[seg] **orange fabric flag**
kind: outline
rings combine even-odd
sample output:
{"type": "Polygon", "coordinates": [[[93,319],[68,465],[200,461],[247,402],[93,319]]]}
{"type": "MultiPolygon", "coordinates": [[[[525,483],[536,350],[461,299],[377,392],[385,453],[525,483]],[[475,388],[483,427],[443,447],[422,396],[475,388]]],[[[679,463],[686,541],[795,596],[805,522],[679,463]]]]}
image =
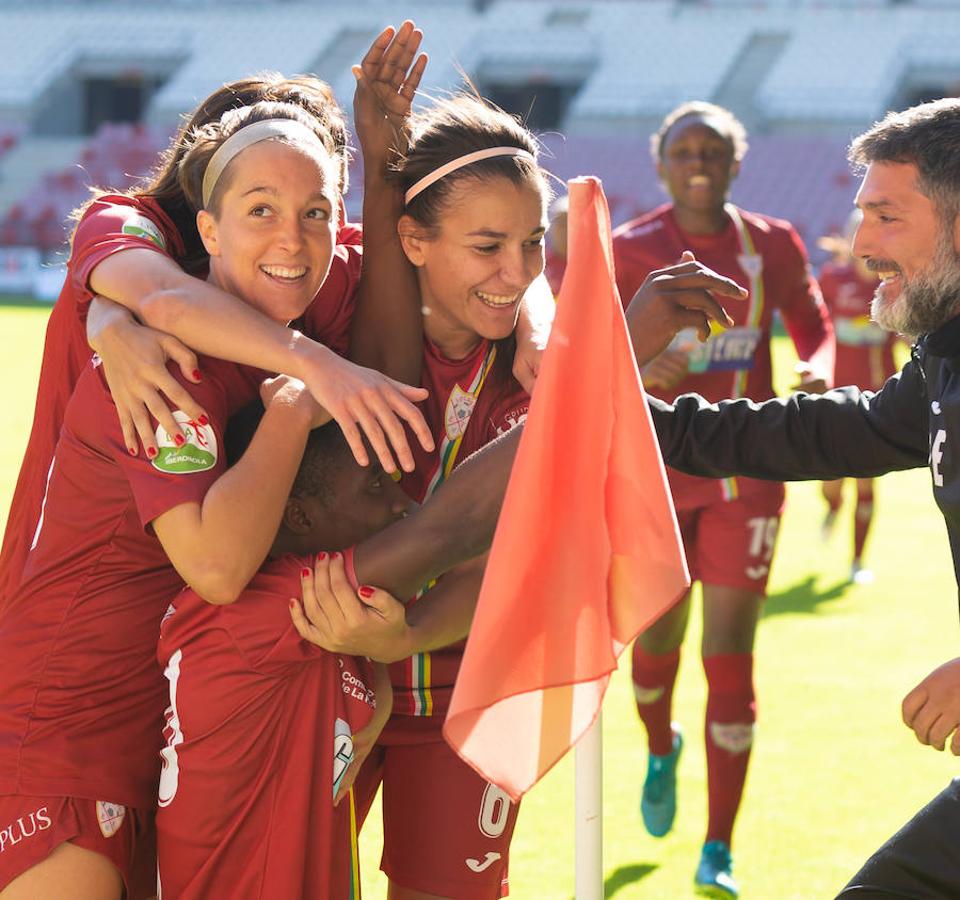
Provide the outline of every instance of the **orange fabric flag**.
{"type": "Polygon", "coordinates": [[[569,255],[552,334],[545,353],[495,535],[478,604],[444,728],[446,740],[466,762],[516,800],[544,775],[588,729],[598,714],[610,676],[625,645],[677,601],[690,582],[663,465],[628,334],[614,278],[609,211],[598,179],[582,178],[569,182],[569,255]]]}

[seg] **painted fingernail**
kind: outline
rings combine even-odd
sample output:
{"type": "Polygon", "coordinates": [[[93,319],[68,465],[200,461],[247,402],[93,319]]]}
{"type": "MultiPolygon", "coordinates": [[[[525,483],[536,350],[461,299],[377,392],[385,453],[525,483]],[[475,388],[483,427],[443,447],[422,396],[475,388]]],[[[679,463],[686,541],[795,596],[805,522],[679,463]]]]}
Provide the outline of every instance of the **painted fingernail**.
{"type": "Polygon", "coordinates": [[[358,592],[361,597],[368,599],[372,597],[374,593],[374,588],[366,585],[363,585],[358,588],[358,592]]]}
{"type": "Polygon", "coordinates": [[[175,444],[179,447],[185,443],[185,439],[183,435],[178,433],[174,435],[174,440],[175,444]]]}
{"type": "Polygon", "coordinates": [[[327,554],[324,552],[319,552],[316,557],[317,561],[324,561],[326,558],[327,554]]]}
{"type": "Polygon", "coordinates": [[[146,452],[147,452],[148,457],[152,459],[156,457],[158,452],[156,448],[152,447],[148,447],[146,452]]]}
{"type": "Polygon", "coordinates": [[[339,552],[334,551],[330,555],[331,560],[337,560],[341,558],[342,554],[339,552]]]}
{"type": "Polygon", "coordinates": [[[201,381],[202,379],[201,373],[199,369],[193,369],[192,376],[195,381],[201,381]]]}
{"type": "Polygon", "coordinates": [[[133,457],[137,457],[137,449],[133,447],[128,447],[127,449],[129,454],[133,457]]]}
{"type": "Polygon", "coordinates": [[[301,576],[302,578],[306,578],[310,576],[311,572],[312,571],[308,568],[305,567],[301,569],[301,576]]]}
{"type": "Polygon", "coordinates": [[[208,417],[204,414],[201,414],[197,419],[197,423],[202,426],[208,425],[209,421],[208,417]]]}
{"type": "Polygon", "coordinates": [[[296,604],[296,600],[292,598],[289,601],[289,605],[291,609],[295,608],[296,604]]]}

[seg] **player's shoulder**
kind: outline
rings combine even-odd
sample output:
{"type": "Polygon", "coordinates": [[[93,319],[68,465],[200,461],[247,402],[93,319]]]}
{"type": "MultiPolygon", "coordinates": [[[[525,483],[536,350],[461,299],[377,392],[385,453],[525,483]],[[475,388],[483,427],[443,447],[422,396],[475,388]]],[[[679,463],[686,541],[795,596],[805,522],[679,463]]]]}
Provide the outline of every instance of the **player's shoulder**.
{"type": "Polygon", "coordinates": [[[141,240],[175,256],[183,255],[182,241],[176,227],[158,203],[152,198],[113,193],[104,193],[91,200],[82,211],[78,221],[74,240],[87,236],[93,236],[100,233],[122,235],[135,240],[141,240]]]}
{"type": "Polygon", "coordinates": [[[784,219],[757,212],[737,208],[744,223],[751,232],[765,240],[782,243],[792,243],[800,240],[799,233],[793,224],[784,219]]]}
{"type": "Polygon", "coordinates": [[[629,221],[619,226],[614,230],[612,235],[615,247],[624,247],[645,241],[665,230],[666,224],[666,218],[670,209],[670,204],[665,204],[653,210],[629,221]]]}

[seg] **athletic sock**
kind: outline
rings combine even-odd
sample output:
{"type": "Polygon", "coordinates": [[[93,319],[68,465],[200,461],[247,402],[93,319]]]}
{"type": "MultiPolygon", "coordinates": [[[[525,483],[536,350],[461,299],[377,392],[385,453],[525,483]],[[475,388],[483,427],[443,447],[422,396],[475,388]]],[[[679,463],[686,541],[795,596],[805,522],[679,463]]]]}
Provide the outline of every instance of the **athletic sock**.
{"type": "Polygon", "coordinates": [[[706,841],[719,840],[730,845],[733,826],[742,795],[753,739],[756,708],[752,679],[753,654],[730,654],[705,657],[703,663],[708,685],[705,732],[708,784],[709,817],[706,841]]]}
{"type": "Polygon", "coordinates": [[[864,490],[858,487],[858,492],[854,520],[854,560],[858,561],[862,559],[865,544],[872,522],[874,506],[874,501],[872,489],[864,490]]]}
{"type": "Polygon", "coordinates": [[[672,697],[680,656],[679,648],[665,654],[652,655],[645,652],[637,639],[633,648],[633,673],[634,691],[638,713],[647,730],[649,751],[658,756],[668,755],[673,750],[673,738],[671,726],[672,697]]]}

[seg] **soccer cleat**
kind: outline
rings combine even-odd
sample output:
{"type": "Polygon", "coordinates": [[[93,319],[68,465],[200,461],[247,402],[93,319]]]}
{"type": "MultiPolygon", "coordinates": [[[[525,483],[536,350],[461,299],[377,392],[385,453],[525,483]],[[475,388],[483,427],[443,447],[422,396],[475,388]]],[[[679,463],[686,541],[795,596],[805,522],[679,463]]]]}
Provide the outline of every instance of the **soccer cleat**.
{"type": "Polygon", "coordinates": [[[874,574],[870,569],[863,567],[859,559],[857,559],[852,562],[850,581],[855,584],[862,586],[873,584],[875,578],[874,574]]]}
{"type": "Polygon", "coordinates": [[[682,733],[677,725],[672,724],[673,748],[671,752],[664,756],[649,754],[647,775],[643,787],[640,806],[642,818],[647,831],[654,837],[663,837],[671,830],[676,812],[676,767],[683,745],[682,733]]]}
{"type": "Polygon", "coordinates": [[[701,857],[695,876],[695,888],[698,895],[719,900],[730,900],[739,896],[739,887],[732,874],[733,863],[729,846],[724,841],[714,840],[706,843],[703,848],[701,857]]]}

